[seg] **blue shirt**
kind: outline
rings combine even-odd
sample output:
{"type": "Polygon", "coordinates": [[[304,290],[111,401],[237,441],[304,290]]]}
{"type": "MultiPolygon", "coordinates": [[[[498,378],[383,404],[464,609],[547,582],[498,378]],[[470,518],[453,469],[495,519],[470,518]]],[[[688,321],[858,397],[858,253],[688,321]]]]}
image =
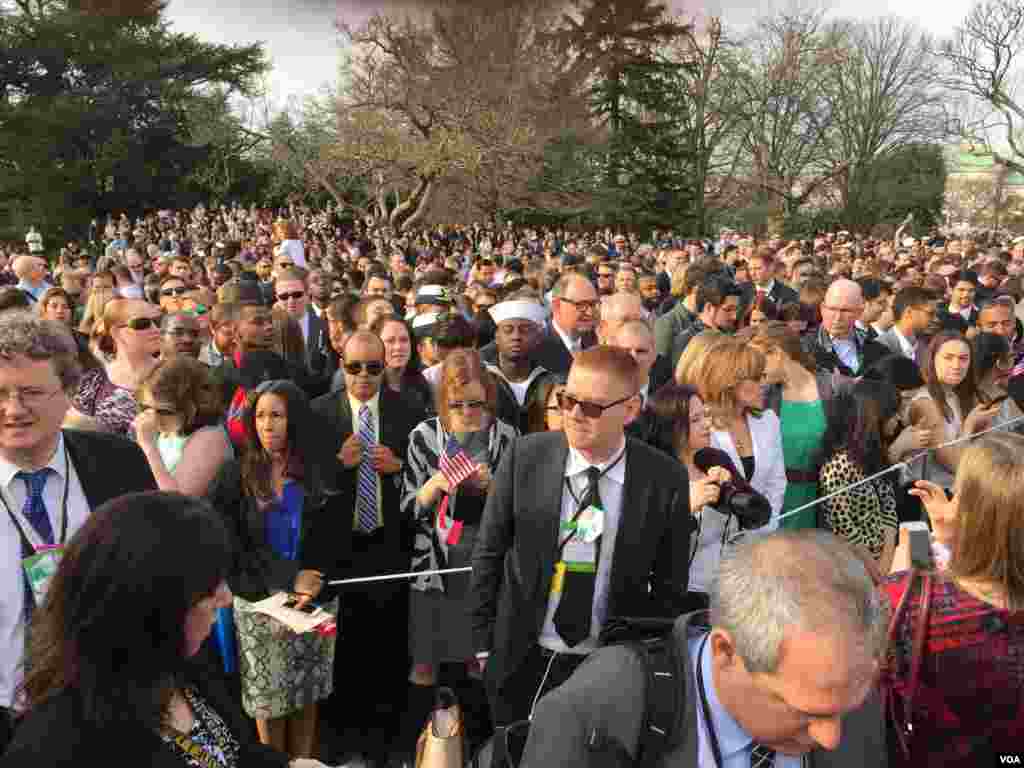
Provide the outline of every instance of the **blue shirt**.
{"type": "Polygon", "coordinates": [[[279,556],[288,560],[294,560],[298,558],[303,509],[304,493],[301,485],[293,481],[286,481],[280,501],[269,506],[266,511],[266,533],[267,545],[279,556]]]}
{"type": "MultiPolygon", "coordinates": [[[[742,727],[720,703],[713,682],[710,645],[706,645],[701,653],[701,646],[707,633],[689,639],[688,643],[696,680],[698,663],[702,668],[705,691],[715,733],[721,751],[722,763],[718,768],[750,768],[750,756],[754,741],[742,727]]],[[[703,709],[698,703],[697,709],[699,736],[698,768],[715,768],[715,761],[704,719],[703,709]]],[[[800,768],[802,762],[801,758],[776,753],[774,768],[800,768]]]]}

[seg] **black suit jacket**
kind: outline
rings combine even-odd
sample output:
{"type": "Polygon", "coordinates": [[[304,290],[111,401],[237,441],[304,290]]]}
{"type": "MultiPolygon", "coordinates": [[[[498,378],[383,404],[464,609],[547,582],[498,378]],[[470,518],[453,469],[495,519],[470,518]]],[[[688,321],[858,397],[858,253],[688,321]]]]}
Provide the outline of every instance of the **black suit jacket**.
{"type": "MultiPolygon", "coordinates": [[[[538,768],[557,765],[561,768],[596,768],[604,764],[601,752],[590,749],[587,742],[595,731],[635,758],[646,705],[645,690],[648,678],[644,663],[636,653],[620,644],[597,650],[580,666],[568,681],[541,699],[535,711],[520,768],[538,768]]],[[[843,717],[841,742],[835,751],[813,750],[806,756],[808,768],[859,768],[866,766],[886,768],[887,755],[880,697],[874,691],[861,707],[843,717]]],[[[680,617],[672,631],[671,641],[676,643],[682,662],[682,680],[678,684],[682,714],[678,745],[662,756],[657,765],[673,768],[698,768],[699,732],[697,708],[700,704],[687,640],[707,630],[701,626],[705,614],[699,613],[680,617]]]]}
{"type": "Polygon", "coordinates": [[[145,455],[135,443],[121,436],[98,432],[71,430],[63,431],[69,457],[74,467],[91,510],[114,498],[125,494],[158,490],[157,485],[145,455]]]}
{"type": "MultiPolygon", "coordinates": [[[[542,366],[549,371],[558,374],[567,375],[572,365],[573,359],[572,355],[556,331],[548,330],[540,340],[531,357],[535,364],[542,366]]],[[[582,349],[588,348],[596,343],[596,337],[593,333],[582,336],[582,349]]]]}
{"type": "MultiPolygon", "coordinates": [[[[185,762],[167,747],[156,732],[139,725],[120,724],[99,728],[85,720],[80,696],[71,688],[54,696],[29,713],[17,729],[12,745],[0,761],[2,768],[66,768],[70,766],[145,766],[149,768],[182,768],[185,762]]],[[[232,697],[225,680],[216,670],[192,664],[187,681],[223,720],[240,744],[238,765],[250,768],[287,768],[289,757],[257,742],[251,726],[232,697]]]]}
{"type": "MultiPolygon", "coordinates": [[[[541,634],[555,563],[568,445],[563,432],[549,432],[523,436],[507,451],[492,482],[473,555],[470,602],[474,649],[492,652],[486,667],[488,682],[497,689],[513,673],[541,634]]],[[[639,441],[627,437],[624,500],[611,569],[608,615],[675,617],[681,613],[688,580],[688,554],[695,523],[689,509],[689,481],[682,465],[639,441]]]]}
{"type": "MultiPolygon", "coordinates": [[[[377,535],[382,535],[387,541],[386,551],[373,566],[373,574],[407,570],[411,561],[412,521],[403,519],[400,509],[402,486],[402,471],[391,475],[381,475],[383,529],[377,535]]],[[[389,447],[397,458],[404,462],[407,455],[410,432],[426,417],[425,410],[410,403],[399,393],[393,393],[386,387],[381,387],[379,403],[380,422],[379,426],[380,444],[389,447]]],[[[326,431],[324,438],[332,454],[337,456],[343,444],[352,435],[352,415],[347,392],[337,391],[318,398],[312,402],[313,411],[326,431]]],[[[346,468],[336,457],[337,469],[336,477],[338,498],[334,503],[344,516],[351,531],[356,500],[358,467],[346,468]]],[[[351,571],[365,569],[366,563],[356,563],[347,576],[370,575],[351,571]]]]}
{"type": "Polygon", "coordinates": [[[307,369],[314,378],[322,376],[327,365],[329,342],[326,320],[317,315],[311,306],[307,309],[308,323],[308,334],[306,338],[306,358],[305,363],[307,369]]]}
{"type": "MultiPolygon", "coordinates": [[[[297,571],[305,569],[317,570],[327,574],[328,579],[344,570],[350,556],[352,529],[350,509],[343,506],[339,497],[328,495],[318,498],[307,496],[302,515],[297,560],[291,561],[280,557],[266,544],[266,513],[255,498],[245,492],[242,485],[240,461],[230,461],[223,466],[210,487],[207,497],[216,510],[223,516],[236,541],[234,564],[228,582],[233,592],[250,601],[262,600],[277,590],[292,591],[297,571]]],[[[325,478],[325,485],[338,485],[330,478],[325,478]]],[[[331,594],[325,593],[319,599],[330,600],[331,594]]],[[[328,464],[333,471],[337,462],[328,464]]]]}

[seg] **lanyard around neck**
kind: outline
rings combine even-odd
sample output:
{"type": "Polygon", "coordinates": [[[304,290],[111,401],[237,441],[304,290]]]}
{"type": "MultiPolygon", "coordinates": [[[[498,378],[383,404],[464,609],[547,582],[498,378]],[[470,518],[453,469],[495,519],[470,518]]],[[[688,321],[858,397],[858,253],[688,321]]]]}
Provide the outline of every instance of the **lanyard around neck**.
{"type": "Polygon", "coordinates": [[[710,707],[707,699],[703,671],[703,662],[705,647],[710,636],[709,632],[703,639],[698,652],[697,665],[697,684],[704,722],[715,768],[722,768],[723,764],[721,750],[713,722],[710,707]]]}
{"type": "MultiPolygon", "coordinates": [[[[20,510],[16,511],[9,505],[5,494],[0,493],[0,500],[18,531],[27,557],[46,545],[34,527],[20,510]]],[[[71,467],[66,442],[63,447],[64,461],[64,484],[58,524],[60,531],[59,538],[55,542],[58,546],[63,546],[66,540],[68,523],[67,507],[71,467]]],[[[26,499],[30,498],[31,492],[26,485],[26,499]]]]}

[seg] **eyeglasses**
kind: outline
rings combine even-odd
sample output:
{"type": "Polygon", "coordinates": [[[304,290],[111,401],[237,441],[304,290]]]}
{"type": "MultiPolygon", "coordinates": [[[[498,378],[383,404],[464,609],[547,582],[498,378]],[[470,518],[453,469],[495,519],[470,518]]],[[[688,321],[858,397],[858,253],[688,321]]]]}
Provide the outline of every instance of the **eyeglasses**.
{"type": "Polygon", "coordinates": [[[182,287],[166,288],[161,290],[161,296],[167,297],[174,296],[179,296],[183,295],[188,292],[189,289],[183,286],[182,287]]]}
{"type": "Polygon", "coordinates": [[[0,407],[4,407],[11,402],[13,398],[17,397],[21,404],[30,410],[34,410],[44,405],[63,390],[59,388],[52,392],[48,392],[39,388],[27,387],[26,388],[0,389],[0,407]]]}
{"type": "Polygon", "coordinates": [[[483,408],[486,404],[484,401],[478,400],[471,401],[452,401],[448,403],[449,410],[459,411],[476,410],[483,408]]]}
{"type": "Polygon", "coordinates": [[[597,419],[601,417],[605,411],[613,407],[626,402],[636,397],[635,393],[605,405],[580,400],[577,398],[564,392],[560,392],[556,396],[560,409],[566,412],[572,412],[578,405],[583,415],[590,419],[597,419]]]}
{"type": "Polygon", "coordinates": [[[297,291],[295,292],[278,294],[276,298],[280,301],[286,301],[294,299],[300,299],[305,296],[305,291],[297,291]]]}
{"type": "Polygon", "coordinates": [[[151,317],[137,317],[131,319],[125,323],[125,326],[135,331],[139,331],[139,332],[159,327],[159,320],[151,317]]]}
{"type": "Polygon", "coordinates": [[[380,361],[371,361],[367,362],[353,361],[344,365],[345,372],[350,375],[355,376],[365,371],[369,376],[374,377],[381,375],[384,369],[384,363],[380,361]]]}
{"type": "Polygon", "coordinates": [[[579,312],[597,312],[600,306],[599,301],[576,301],[565,298],[559,298],[559,301],[567,303],[571,305],[579,312]]]}

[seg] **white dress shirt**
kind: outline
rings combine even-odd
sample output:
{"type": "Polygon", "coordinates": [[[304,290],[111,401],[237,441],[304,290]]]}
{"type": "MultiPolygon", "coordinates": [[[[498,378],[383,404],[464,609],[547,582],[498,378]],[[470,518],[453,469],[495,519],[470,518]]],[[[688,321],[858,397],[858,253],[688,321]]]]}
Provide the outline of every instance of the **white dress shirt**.
{"type": "MultiPolygon", "coordinates": [[[[582,500],[588,485],[586,470],[593,466],[604,473],[598,481],[598,488],[603,506],[604,518],[604,528],[600,543],[601,551],[597,567],[591,623],[591,636],[572,648],[567,647],[555,629],[554,616],[561,599],[561,595],[549,595],[547,613],[539,640],[540,645],[550,650],[562,653],[588,654],[597,647],[597,639],[607,615],[607,604],[615,543],[620,521],[626,469],[628,455],[619,460],[626,448],[625,437],[622,445],[607,462],[593,465],[575,449],[570,446],[564,476],[569,482],[563,483],[560,522],[569,522],[577,511],[577,499],[582,500]]],[[[559,545],[563,535],[559,525],[559,545]]]]}
{"type": "Polygon", "coordinates": [[[579,338],[574,339],[562,330],[554,320],[551,321],[551,327],[560,338],[570,353],[574,357],[581,348],[581,343],[579,338]]]}
{"type": "Polygon", "coordinates": [[[894,325],[892,329],[893,333],[897,340],[901,351],[904,356],[911,360],[915,360],[916,356],[916,341],[911,341],[901,333],[898,327],[894,325]]]}
{"type": "MultiPolygon", "coordinates": [[[[5,509],[0,526],[0,707],[12,707],[15,691],[22,678],[20,666],[24,653],[25,631],[25,576],[22,567],[22,543],[20,533],[5,509]]],[[[47,465],[57,474],[50,474],[43,491],[43,498],[56,542],[60,544],[60,520],[65,480],[68,476],[67,521],[67,542],[84,523],[91,511],[78,477],[69,459],[65,461],[64,435],[60,435],[53,457],[47,465]]],[[[23,510],[27,495],[24,481],[15,477],[21,468],[0,457],[0,492],[9,508],[17,514],[23,510]]]]}

